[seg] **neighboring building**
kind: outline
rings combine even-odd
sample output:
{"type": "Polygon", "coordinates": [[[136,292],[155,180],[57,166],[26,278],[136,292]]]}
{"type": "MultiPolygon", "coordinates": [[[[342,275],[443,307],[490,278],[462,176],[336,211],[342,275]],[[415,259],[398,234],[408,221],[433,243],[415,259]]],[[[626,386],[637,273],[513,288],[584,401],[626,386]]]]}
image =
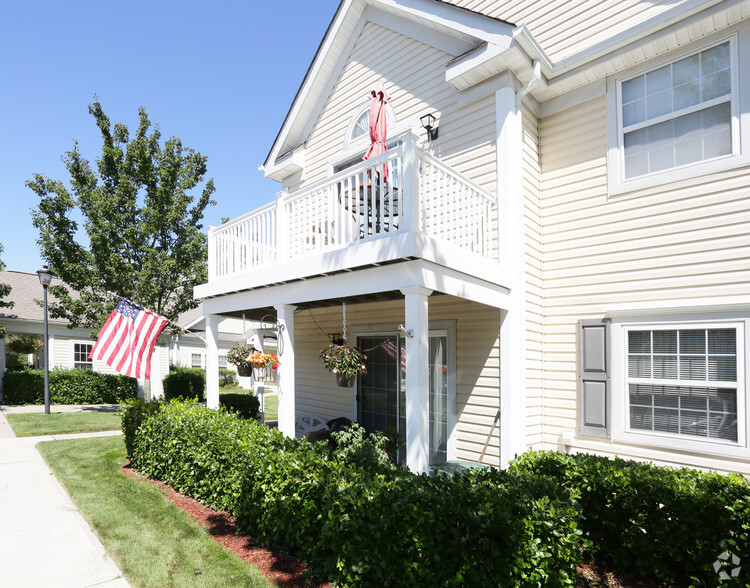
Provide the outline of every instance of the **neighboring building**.
{"type": "Polygon", "coordinates": [[[265,175],[281,182],[281,194],[264,207],[209,231],[209,282],[195,289],[203,303],[208,335],[209,405],[217,403],[215,334],[220,316],[276,314],[280,324],[279,427],[292,436],[296,415],[347,416],[373,430],[393,426],[406,436],[408,465],[417,472],[446,459],[479,461],[489,439],[483,462],[501,466],[527,449],[564,449],[750,474],[747,326],[750,320],[750,64],[750,3],[746,1],[629,1],[344,0],[340,5],[263,166],[265,175]],[[338,388],[317,359],[329,332],[341,332],[344,302],[349,339],[370,351],[369,372],[350,389],[338,388]],[[389,95],[387,153],[361,163],[370,142],[368,126],[369,93],[379,82],[389,95]],[[438,136],[430,139],[419,120],[433,113],[438,136]],[[391,169],[387,183],[381,168],[386,161],[391,169]]]}
{"type": "MultiPolygon", "coordinates": [[[[18,334],[34,334],[43,339],[43,307],[36,302],[43,298],[43,290],[36,273],[29,273],[5,270],[0,273],[0,282],[12,285],[12,290],[7,300],[15,303],[12,309],[5,309],[0,314],[0,324],[7,327],[6,336],[18,334]]],[[[104,373],[117,373],[105,363],[88,358],[95,341],[91,338],[92,330],[85,328],[70,328],[65,320],[49,318],[49,368],[80,369],[90,369],[104,373]]],[[[162,379],[168,373],[170,363],[190,367],[205,367],[205,344],[202,339],[185,334],[172,337],[168,326],[159,338],[152,357],[152,394],[156,397],[162,396],[162,379]]],[[[219,340],[219,353],[226,361],[226,352],[242,339],[242,320],[229,318],[221,322],[219,340]]],[[[200,336],[206,335],[201,332],[202,312],[200,308],[182,314],[177,323],[200,336]]],[[[6,367],[6,348],[4,339],[0,339],[0,399],[2,399],[2,376],[6,367]]],[[[43,354],[40,352],[30,359],[35,367],[43,368],[43,354]]],[[[252,384],[251,378],[240,378],[241,386],[249,388],[252,384]]],[[[53,278],[53,285],[61,282],[58,278],[53,278]]],[[[252,331],[248,328],[248,337],[252,337],[252,331]]],[[[237,369],[229,365],[228,369],[237,369]]]]}

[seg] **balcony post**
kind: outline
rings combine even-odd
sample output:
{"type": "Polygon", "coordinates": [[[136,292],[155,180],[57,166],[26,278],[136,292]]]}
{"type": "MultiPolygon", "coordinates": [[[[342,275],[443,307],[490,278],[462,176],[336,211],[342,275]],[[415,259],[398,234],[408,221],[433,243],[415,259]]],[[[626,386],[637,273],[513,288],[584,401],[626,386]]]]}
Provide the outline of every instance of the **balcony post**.
{"type": "Polygon", "coordinates": [[[208,279],[210,281],[216,278],[218,273],[217,271],[216,244],[216,227],[208,225],[207,230],[207,235],[208,279]]]}
{"type": "Polygon", "coordinates": [[[276,225],[277,237],[276,241],[277,249],[277,263],[285,261],[289,259],[289,251],[288,247],[289,243],[289,226],[284,199],[289,193],[281,191],[276,194],[277,201],[276,212],[276,225]]]}
{"type": "Polygon", "coordinates": [[[402,194],[400,203],[403,211],[404,219],[404,224],[406,231],[416,232],[420,230],[420,225],[419,221],[420,215],[419,172],[419,160],[417,146],[417,137],[411,132],[404,136],[403,166],[401,190],[402,194]]]}

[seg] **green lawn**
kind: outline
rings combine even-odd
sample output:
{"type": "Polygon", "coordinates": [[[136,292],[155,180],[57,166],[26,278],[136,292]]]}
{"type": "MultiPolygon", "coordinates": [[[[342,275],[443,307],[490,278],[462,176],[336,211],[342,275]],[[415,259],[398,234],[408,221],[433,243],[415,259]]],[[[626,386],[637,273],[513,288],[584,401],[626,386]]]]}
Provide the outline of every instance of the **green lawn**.
{"type": "Polygon", "coordinates": [[[156,487],[126,476],[119,470],[126,459],[123,441],[119,436],[46,442],[37,445],[40,452],[83,515],[92,527],[131,585],[135,587],[192,586],[225,586],[268,587],[272,586],[257,569],[221,547],[212,537],[185,512],[168,501],[156,487]]]}
{"type": "Polygon", "coordinates": [[[278,394],[271,395],[273,396],[267,395],[265,397],[265,407],[266,411],[265,418],[267,420],[278,420],[278,394]]]}
{"type": "MultiPolygon", "coordinates": [[[[265,419],[267,420],[278,420],[278,394],[272,394],[274,395],[265,394],[265,401],[266,412],[265,419]]],[[[226,391],[229,392],[253,395],[255,391],[248,389],[238,388],[240,389],[230,389],[226,391]]]]}
{"type": "Polygon", "coordinates": [[[121,429],[121,419],[118,412],[79,412],[71,413],[53,412],[49,414],[37,413],[21,413],[5,414],[8,422],[18,437],[96,431],[117,430],[121,429]]]}

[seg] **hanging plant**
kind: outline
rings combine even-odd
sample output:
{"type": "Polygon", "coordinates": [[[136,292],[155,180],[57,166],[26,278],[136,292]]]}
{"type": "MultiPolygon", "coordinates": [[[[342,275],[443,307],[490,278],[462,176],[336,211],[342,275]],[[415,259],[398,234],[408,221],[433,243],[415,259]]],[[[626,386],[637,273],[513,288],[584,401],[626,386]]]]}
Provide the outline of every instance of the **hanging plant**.
{"type": "Polygon", "coordinates": [[[234,347],[227,352],[227,361],[237,366],[239,375],[244,377],[252,375],[253,364],[250,361],[250,357],[252,353],[256,352],[256,349],[252,347],[249,348],[243,345],[234,347]]]}
{"type": "Polygon", "coordinates": [[[7,345],[9,350],[15,353],[22,354],[32,354],[43,349],[44,345],[42,341],[33,335],[17,335],[8,337],[7,345]]]}
{"type": "Polygon", "coordinates": [[[353,385],[353,377],[367,373],[365,362],[367,356],[358,348],[332,343],[320,351],[320,357],[323,362],[324,367],[330,372],[336,374],[339,385],[345,386],[349,386],[353,385]]]}

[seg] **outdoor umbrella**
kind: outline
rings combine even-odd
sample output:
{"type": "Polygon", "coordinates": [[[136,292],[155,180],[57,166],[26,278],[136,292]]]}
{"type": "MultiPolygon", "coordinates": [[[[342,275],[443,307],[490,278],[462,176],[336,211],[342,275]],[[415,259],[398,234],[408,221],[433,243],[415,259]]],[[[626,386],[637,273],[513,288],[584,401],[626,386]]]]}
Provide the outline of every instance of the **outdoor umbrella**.
{"type": "MultiPolygon", "coordinates": [[[[370,115],[369,122],[369,132],[372,143],[370,147],[363,157],[363,161],[387,151],[386,143],[387,133],[387,128],[386,103],[389,101],[390,97],[385,90],[382,83],[378,82],[375,87],[370,93],[371,97],[370,115]]],[[[388,182],[388,164],[383,164],[383,181],[388,182]]]]}

